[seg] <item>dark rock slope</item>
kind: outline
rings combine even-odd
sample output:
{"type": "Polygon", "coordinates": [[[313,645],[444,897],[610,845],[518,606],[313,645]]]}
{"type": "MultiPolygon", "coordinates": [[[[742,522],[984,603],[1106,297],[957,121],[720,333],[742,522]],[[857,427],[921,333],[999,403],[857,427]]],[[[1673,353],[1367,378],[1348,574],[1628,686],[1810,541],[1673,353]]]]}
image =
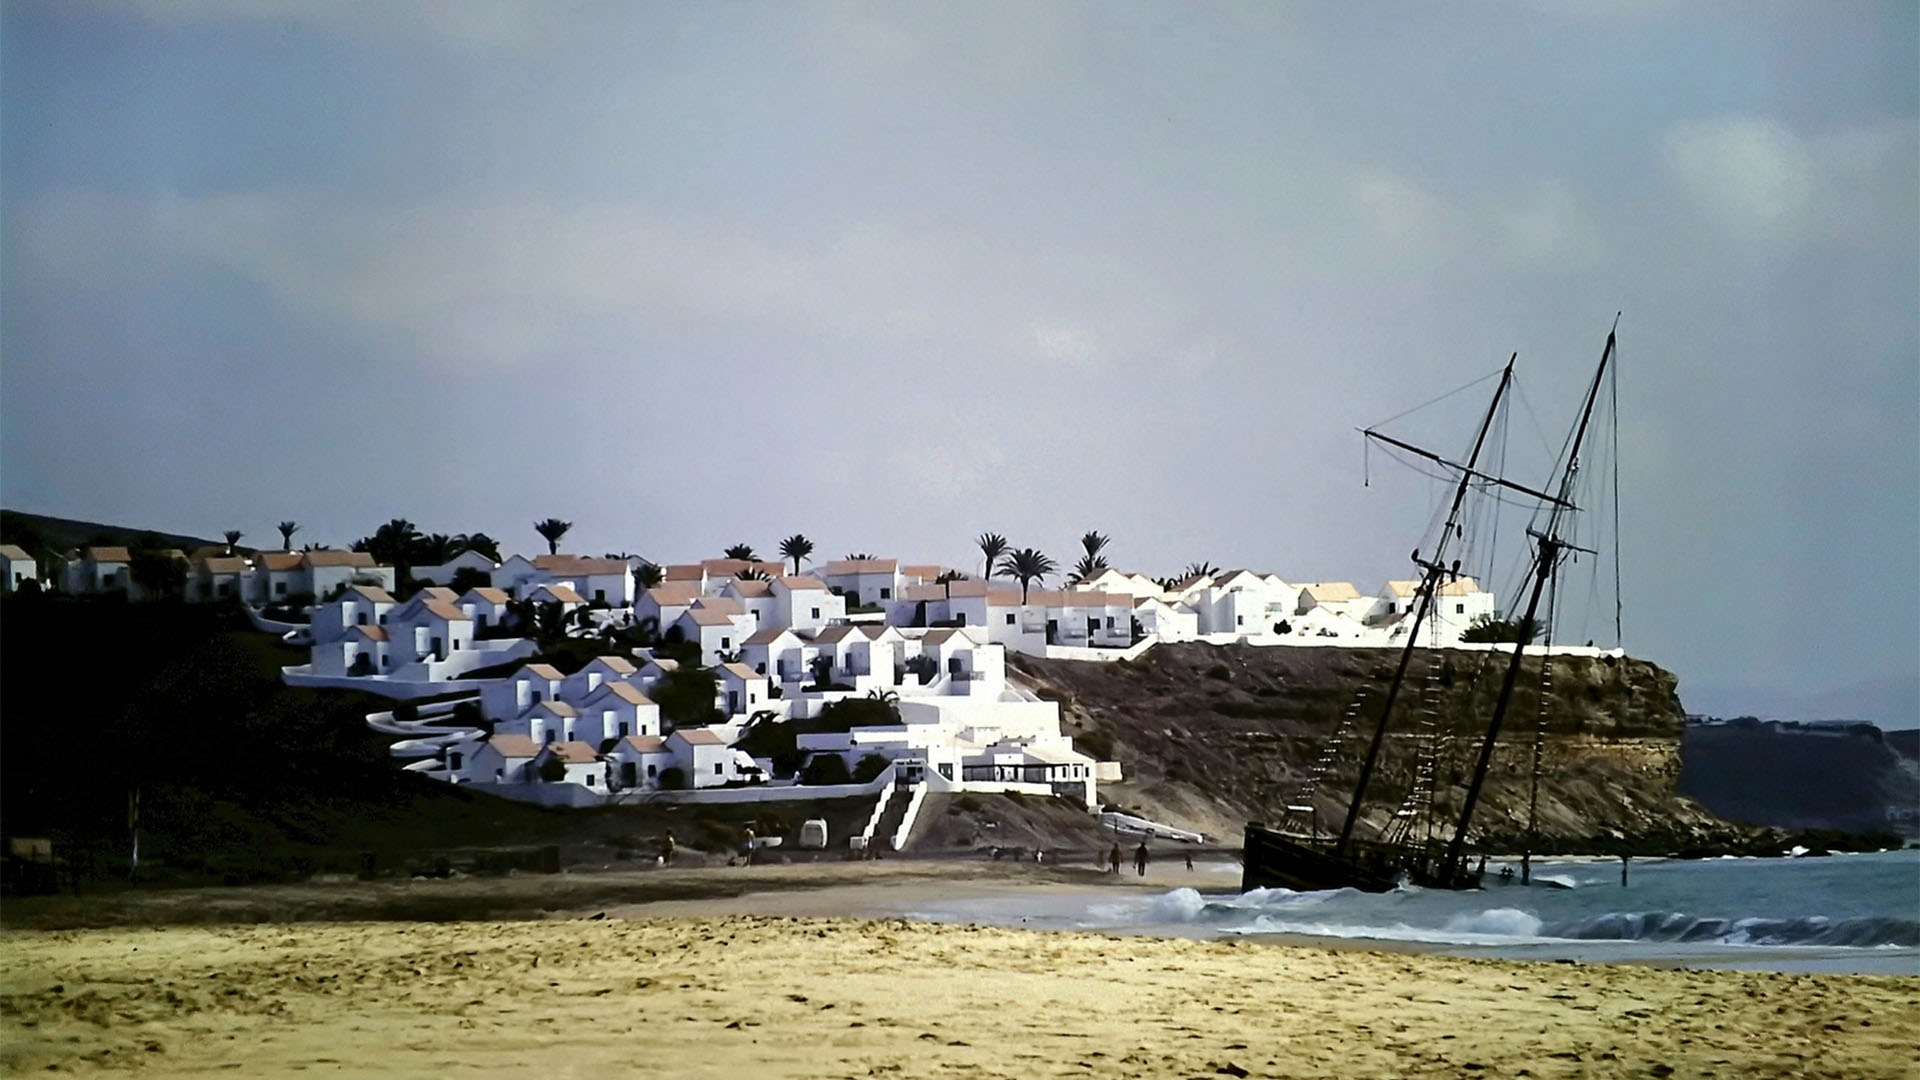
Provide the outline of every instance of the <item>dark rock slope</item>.
{"type": "MultiPolygon", "coordinates": [[[[1247,820],[1279,821],[1347,709],[1359,704],[1355,726],[1315,798],[1323,824],[1337,829],[1399,654],[1386,650],[1186,645],[1157,647],[1133,662],[1102,664],[1013,658],[1019,676],[1043,696],[1062,702],[1064,726],[1084,750],[1123,763],[1124,782],[1102,788],[1108,801],[1233,844],[1247,820]]],[[[1739,843],[1743,833],[1676,792],[1684,719],[1673,674],[1643,660],[1556,657],[1544,693],[1539,660],[1525,661],[1469,839],[1488,850],[1517,850],[1524,836],[1535,731],[1543,730],[1538,849],[1557,851],[1661,851],[1739,843]]],[[[1430,713],[1450,740],[1439,761],[1438,817],[1457,815],[1507,659],[1484,652],[1445,650],[1418,653],[1396,707],[1358,835],[1378,835],[1412,782],[1420,715],[1430,713]]]]}

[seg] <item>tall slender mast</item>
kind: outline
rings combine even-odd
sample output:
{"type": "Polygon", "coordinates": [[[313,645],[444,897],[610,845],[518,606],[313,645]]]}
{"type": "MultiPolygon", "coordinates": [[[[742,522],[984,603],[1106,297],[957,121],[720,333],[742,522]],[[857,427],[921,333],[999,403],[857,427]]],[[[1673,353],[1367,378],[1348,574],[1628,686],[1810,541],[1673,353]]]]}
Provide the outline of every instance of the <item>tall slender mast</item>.
{"type": "MultiPolygon", "coordinates": [[[[1457,529],[1457,518],[1466,493],[1477,474],[1474,469],[1504,395],[1511,381],[1517,351],[1506,366],[1456,488],[1447,518],[1430,561],[1422,561],[1417,551],[1412,555],[1415,563],[1423,567],[1424,573],[1418,594],[1414,619],[1359,774],[1334,852],[1339,856],[1350,841],[1366,791],[1371,779],[1395,701],[1417,642],[1420,629],[1429,612],[1441,575],[1447,571],[1443,559],[1447,543],[1457,529]]],[[[1437,461],[1444,460],[1432,455],[1426,455],[1437,461]]]]}
{"type": "Polygon", "coordinates": [[[1466,834],[1490,763],[1491,755],[1513,691],[1543,591],[1557,569],[1561,557],[1568,545],[1558,537],[1563,514],[1573,506],[1568,502],[1579,467],[1579,455],[1600,388],[1615,347],[1615,333],[1610,331],[1564,466],[1556,500],[1551,503],[1545,530],[1531,532],[1539,546],[1533,569],[1534,582],[1524,618],[1518,624],[1522,640],[1516,642],[1463,805],[1462,811],[1443,864],[1444,872],[1452,875],[1459,862],[1466,834]]]}

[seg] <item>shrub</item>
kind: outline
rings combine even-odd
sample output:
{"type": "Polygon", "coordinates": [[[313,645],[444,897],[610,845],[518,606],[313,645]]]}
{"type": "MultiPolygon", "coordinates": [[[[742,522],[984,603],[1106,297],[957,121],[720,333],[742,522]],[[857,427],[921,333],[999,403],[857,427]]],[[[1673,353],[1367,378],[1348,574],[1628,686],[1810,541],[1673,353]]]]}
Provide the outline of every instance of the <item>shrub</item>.
{"type": "Polygon", "coordinates": [[[413,723],[419,719],[419,709],[417,704],[411,701],[402,701],[393,708],[392,713],[395,720],[404,723],[413,723]]]}
{"type": "Polygon", "coordinates": [[[556,783],[564,780],[566,773],[565,765],[557,757],[549,756],[538,767],[537,774],[541,780],[550,783],[556,783]]]}
{"type": "Polygon", "coordinates": [[[659,776],[659,787],[664,790],[685,790],[687,786],[687,780],[685,772],[680,768],[676,766],[663,769],[659,776]]]}
{"type": "Polygon", "coordinates": [[[809,785],[828,785],[849,783],[851,779],[847,766],[840,755],[833,753],[818,753],[809,758],[802,776],[802,783],[809,785]]]}
{"type": "Polygon", "coordinates": [[[877,778],[889,765],[888,759],[878,753],[870,753],[863,756],[856,765],[852,773],[852,778],[855,783],[867,783],[877,778]]]}
{"type": "Polygon", "coordinates": [[[451,714],[454,721],[463,726],[476,727],[484,726],[486,719],[480,705],[473,701],[463,701],[456,705],[451,714]]]}
{"type": "Polygon", "coordinates": [[[1540,634],[1542,626],[1524,619],[1500,619],[1489,616],[1480,616],[1461,636],[1462,642],[1493,643],[1533,642],[1540,634]]]}

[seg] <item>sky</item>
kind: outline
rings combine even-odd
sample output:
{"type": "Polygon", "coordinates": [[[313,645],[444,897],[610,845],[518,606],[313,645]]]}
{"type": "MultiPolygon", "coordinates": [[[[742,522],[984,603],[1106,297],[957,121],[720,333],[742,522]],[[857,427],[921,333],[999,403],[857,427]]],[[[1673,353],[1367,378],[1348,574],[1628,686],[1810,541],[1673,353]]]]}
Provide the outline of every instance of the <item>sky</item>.
{"type": "MultiPolygon", "coordinates": [[[[1920,13],[1914,4],[1498,0],[1428,3],[504,3],[493,0],[7,0],[0,8],[0,499],[8,508],[203,535],[234,527],[265,544],[284,518],[301,522],[299,541],[345,544],[395,516],[434,532],[484,531],[532,551],[536,518],[574,521],[568,548],[684,561],[804,532],[824,559],[859,550],[979,570],[972,538],[989,529],[1068,563],[1084,530],[1108,532],[1114,564],[1163,576],[1198,560],[1374,589],[1399,576],[1432,513],[1437,485],[1364,456],[1356,431],[1482,377],[1519,353],[1514,442],[1557,446],[1617,314],[1620,530],[1626,648],[1674,670],[1693,711],[1855,716],[1906,727],[1920,711],[1920,13]]],[[[1461,449],[1482,406],[1477,388],[1402,422],[1401,433],[1461,449]]]]}

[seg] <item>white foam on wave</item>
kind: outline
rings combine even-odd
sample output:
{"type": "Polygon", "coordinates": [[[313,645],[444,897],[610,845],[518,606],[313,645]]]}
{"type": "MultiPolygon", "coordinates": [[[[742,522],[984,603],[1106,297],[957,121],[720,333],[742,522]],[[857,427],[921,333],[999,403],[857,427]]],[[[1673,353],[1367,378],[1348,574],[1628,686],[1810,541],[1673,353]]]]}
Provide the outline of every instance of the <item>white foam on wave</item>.
{"type": "Polygon", "coordinates": [[[1454,916],[1448,920],[1443,929],[1447,932],[1527,938],[1537,937],[1543,924],[1541,919],[1527,912],[1513,908],[1498,908],[1477,912],[1469,912],[1454,916]]]}

